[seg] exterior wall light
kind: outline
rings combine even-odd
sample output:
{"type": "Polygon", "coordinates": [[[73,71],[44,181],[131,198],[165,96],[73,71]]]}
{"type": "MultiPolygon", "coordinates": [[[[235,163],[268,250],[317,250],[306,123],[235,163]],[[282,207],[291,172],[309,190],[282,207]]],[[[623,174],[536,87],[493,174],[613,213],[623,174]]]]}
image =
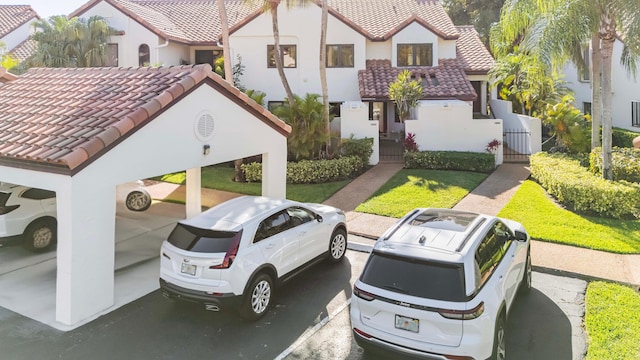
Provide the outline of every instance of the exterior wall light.
{"type": "Polygon", "coordinates": [[[206,144],[204,145],[203,146],[203,155],[205,155],[205,156],[210,154],[210,145],[206,144]]]}

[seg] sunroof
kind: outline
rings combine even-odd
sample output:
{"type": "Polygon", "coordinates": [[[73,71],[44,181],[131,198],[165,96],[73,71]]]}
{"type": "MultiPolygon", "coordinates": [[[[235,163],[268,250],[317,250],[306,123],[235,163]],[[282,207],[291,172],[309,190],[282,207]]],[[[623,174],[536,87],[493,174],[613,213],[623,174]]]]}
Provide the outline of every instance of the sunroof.
{"type": "Polygon", "coordinates": [[[478,215],[473,213],[464,213],[442,210],[425,210],[409,222],[410,225],[415,226],[434,228],[453,231],[464,232],[478,215]]]}

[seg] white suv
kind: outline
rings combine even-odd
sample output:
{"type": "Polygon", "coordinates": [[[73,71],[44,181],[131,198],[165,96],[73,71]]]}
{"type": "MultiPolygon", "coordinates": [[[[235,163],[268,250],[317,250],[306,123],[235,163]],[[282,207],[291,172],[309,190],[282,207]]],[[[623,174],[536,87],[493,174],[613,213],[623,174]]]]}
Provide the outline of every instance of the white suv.
{"type": "Polygon", "coordinates": [[[239,308],[242,317],[251,320],[256,320],[264,315],[271,304],[275,291],[275,286],[313,264],[327,258],[334,263],[340,261],[346,252],[347,236],[345,214],[340,210],[329,206],[250,196],[243,196],[222,203],[192,218],[178,222],[161,249],[160,284],[162,293],[165,297],[202,303],[207,310],[217,311],[226,307],[239,308]]]}
{"type": "Polygon", "coordinates": [[[528,292],[531,286],[530,238],[522,225],[510,220],[484,215],[447,209],[415,209],[403,217],[377,241],[359,279],[355,282],[350,311],[351,325],[356,342],[366,350],[380,350],[433,359],[505,359],[506,347],[506,321],[518,288],[528,292]]]}

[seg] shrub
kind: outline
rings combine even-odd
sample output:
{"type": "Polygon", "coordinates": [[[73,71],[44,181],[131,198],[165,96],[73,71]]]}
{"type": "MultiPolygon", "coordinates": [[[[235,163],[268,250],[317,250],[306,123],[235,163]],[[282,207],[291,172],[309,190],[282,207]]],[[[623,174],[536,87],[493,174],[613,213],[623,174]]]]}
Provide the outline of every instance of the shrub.
{"type": "MultiPolygon", "coordinates": [[[[614,147],[612,150],[612,165],[613,179],[617,181],[619,180],[623,180],[631,182],[640,183],[640,149],[626,148],[620,148],[614,147]]],[[[594,148],[591,152],[589,160],[589,169],[596,175],[601,175],[602,161],[601,152],[602,154],[602,148],[594,148]]]]}
{"type": "MultiPolygon", "coordinates": [[[[297,162],[287,162],[287,183],[292,184],[315,183],[322,183],[347,179],[352,178],[358,175],[364,170],[367,163],[357,156],[348,156],[329,160],[305,160],[297,162]]],[[[262,164],[259,163],[243,164],[242,166],[247,182],[262,182],[262,164]]]]}
{"type": "Polygon", "coordinates": [[[578,160],[564,154],[550,154],[541,152],[530,156],[530,163],[531,175],[552,195],[563,204],[578,212],[587,213],[595,213],[603,216],[620,219],[636,217],[640,219],[640,185],[623,181],[616,182],[603,179],[594,175],[586,168],[580,165],[578,160]]]}
{"type": "Polygon", "coordinates": [[[471,171],[490,173],[495,169],[495,158],[494,154],[469,152],[441,151],[423,151],[421,152],[405,152],[404,156],[405,168],[426,169],[454,170],[471,171]]]}
{"type": "Polygon", "coordinates": [[[288,102],[281,106],[273,110],[274,114],[291,126],[292,130],[287,140],[288,149],[291,157],[295,160],[306,160],[320,157],[324,145],[329,138],[322,115],[324,110],[322,102],[318,100],[321,95],[313,94],[307,94],[303,99],[298,96],[294,96],[295,106],[289,106],[288,102]]]}
{"type": "Polygon", "coordinates": [[[413,133],[408,133],[405,139],[404,140],[404,150],[410,152],[417,152],[418,150],[418,146],[415,140],[415,134],[413,133]]]}
{"type": "Polygon", "coordinates": [[[354,139],[352,134],[351,137],[347,139],[342,139],[341,146],[340,144],[341,151],[340,153],[342,157],[346,157],[355,156],[361,159],[364,164],[368,164],[370,157],[373,152],[373,144],[374,138],[354,139]]]}
{"type": "Polygon", "coordinates": [[[633,144],[632,142],[635,137],[640,136],[640,133],[627,130],[619,128],[612,128],[612,146],[617,147],[633,148],[633,144]]]}

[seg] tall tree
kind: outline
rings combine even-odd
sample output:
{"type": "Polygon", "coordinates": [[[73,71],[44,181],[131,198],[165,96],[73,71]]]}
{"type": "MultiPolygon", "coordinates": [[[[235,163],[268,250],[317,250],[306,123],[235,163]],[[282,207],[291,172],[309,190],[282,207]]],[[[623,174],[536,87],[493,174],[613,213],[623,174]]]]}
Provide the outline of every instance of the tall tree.
{"type": "Polygon", "coordinates": [[[326,40],[327,36],[328,12],[328,0],[321,0],[321,6],[322,10],[321,15],[321,24],[320,47],[319,64],[320,62],[320,77],[322,90],[323,108],[323,112],[322,116],[325,124],[325,130],[327,135],[327,140],[325,146],[327,155],[331,154],[330,122],[330,109],[326,70],[327,56],[327,44],[326,40]]]}
{"type": "Polygon", "coordinates": [[[478,32],[483,42],[488,48],[489,44],[489,35],[491,27],[494,23],[498,22],[500,18],[500,12],[505,0],[443,0],[441,1],[453,23],[457,25],[473,25],[478,32]]]}
{"type": "MultiPolygon", "coordinates": [[[[580,57],[582,45],[591,41],[594,50],[593,55],[597,57],[599,52],[600,57],[592,59],[592,72],[591,79],[597,79],[593,86],[593,91],[600,92],[602,101],[602,173],[604,178],[612,180],[611,149],[612,139],[611,90],[612,62],[614,42],[619,38],[623,38],[623,48],[621,62],[629,72],[635,74],[637,61],[640,54],[640,19],[637,15],[638,9],[638,0],[506,0],[501,15],[501,29],[507,29],[501,35],[503,43],[512,43],[520,40],[523,48],[547,62],[551,66],[561,66],[568,59],[572,59],[577,65],[585,61],[580,57]],[[528,11],[523,13],[522,9],[527,7],[528,11]],[[600,89],[596,86],[600,79],[600,89]]],[[[592,102],[598,99],[595,96],[592,102]]]]}
{"type": "Polygon", "coordinates": [[[32,37],[38,44],[36,51],[30,60],[32,66],[53,67],[87,67],[104,66],[108,64],[108,41],[110,36],[115,34],[115,30],[109,27],[105,19],[98,16],[94,16],[88,19],[74,18],[68,19],[64,16],[53,16],[48,19],[41,19],[35,22],[34,26],[36,30],[32,37]]]}

